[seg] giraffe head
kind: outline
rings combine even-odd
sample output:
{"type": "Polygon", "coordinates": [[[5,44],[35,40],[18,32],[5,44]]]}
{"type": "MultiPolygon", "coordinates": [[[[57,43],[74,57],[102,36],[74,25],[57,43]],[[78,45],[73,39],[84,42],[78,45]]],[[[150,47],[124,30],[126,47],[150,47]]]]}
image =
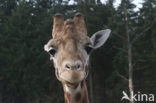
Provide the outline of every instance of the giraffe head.
{"type": "Polygon", "coordinates": [[[109,29],[103,30],[96,32],[90,39],[87,35],[87,31],[85,26],[84,17],[82,14],[78,13],[76,13],[73,19],[69,19],[65,21],[64,20],[63,16],[60,14],[56,14],[53,18],[53,26],[52,37],[54,37],[50,40],[48,42],[44,47],[45,51],[47,51],[50,55],[50,59],[53,60],[55,69],[56,78],[62,82],[73,84],[75,84],[79,83],[87,77],[88,71],[88,64],[89,58],[91,51],[103,45],[108,38],[110,33],[110,31],[109,29]]]}

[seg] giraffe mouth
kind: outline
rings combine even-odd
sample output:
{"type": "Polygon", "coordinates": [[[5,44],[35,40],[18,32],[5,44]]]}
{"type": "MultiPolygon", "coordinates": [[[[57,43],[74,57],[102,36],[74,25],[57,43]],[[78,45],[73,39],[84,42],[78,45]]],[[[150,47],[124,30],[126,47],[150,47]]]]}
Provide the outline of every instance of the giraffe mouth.
{"type": "Polygon", "coordinates": [[[83,71],[65,71],[61,73],[60,74],[60,78],[64,81],[68,83],[70,85],[74,85],[79,83],[83,80],[85,79],[85,74],[87,74],[83,71]]]}
{"type": "Polygon", "coordinates": [[[65,84],[69,87],[74,89],[78,87],[79,83],[71,83],[67,81],[65,81],[65,84]]]}

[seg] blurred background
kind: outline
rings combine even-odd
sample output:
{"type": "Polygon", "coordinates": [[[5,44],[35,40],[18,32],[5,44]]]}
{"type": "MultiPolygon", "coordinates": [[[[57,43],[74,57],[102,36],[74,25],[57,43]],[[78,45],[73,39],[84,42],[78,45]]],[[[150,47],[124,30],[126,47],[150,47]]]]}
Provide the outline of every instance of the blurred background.
{"type": "Polygon", "coordinates": [[[123,90],[129,93],[130,82],[128,81],[131,77],[133,79],[132,84],[134,92],[140,91],[142,93],[156,93],[156,0],[0,0],[0,103],[64,103],[63,89],[61,83],[56,79],[53,64],[49,59],[49,55],[44,51],[43,46],[51,39],[52,25],[53,23],[52,18],[56,12],[62,13],[66,18],[72,18],[76,12],[80,12],[84,14],[89,36],[99,30],[110,28],[112,31],[110,37],[103,47],[100,48],[93,52],[90,59],[90,72],[87,81],[89,96],[91,103],[128,103],[128,101],[121,101],[122,93],[123,90]],[[140,1],[136,3],[135,1],[140,1]]]}

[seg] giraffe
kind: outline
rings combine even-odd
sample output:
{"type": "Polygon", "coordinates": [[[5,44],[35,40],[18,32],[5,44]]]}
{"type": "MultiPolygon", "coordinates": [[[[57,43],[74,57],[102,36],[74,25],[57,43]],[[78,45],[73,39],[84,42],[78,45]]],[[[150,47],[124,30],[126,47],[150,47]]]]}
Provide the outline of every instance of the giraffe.
{"type": "Polygon", "coordinates": [[[65,20],[62,14],[57,13],[53,18],[53,24],[52,39],[49,40],[47,44],[44,45],[44,50],[50,54],[50,60],[53,60],[54,65],[55,69],[55,74],[58,80],[62,83],[64,92],[65,103],[89,103],[87,87],[86,86],[86,82],[85,80],[88,74],[89,69],[88,68],[89,61],[89,57],[92,51],[100,47],[105,43],[109,36],[111,31],[110,29],[102,30],[95,33],[91,38],[87,36],[87,32],[84,19],[84,15],[80,13],[76,13],[73,19],[69,19],[65,20]]]}

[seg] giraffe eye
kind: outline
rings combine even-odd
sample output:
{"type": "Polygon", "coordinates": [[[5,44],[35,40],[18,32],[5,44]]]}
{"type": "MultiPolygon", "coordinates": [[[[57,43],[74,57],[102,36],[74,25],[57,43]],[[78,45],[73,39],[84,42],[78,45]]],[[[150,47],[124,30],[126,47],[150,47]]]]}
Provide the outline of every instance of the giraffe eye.
{"type": "Polygon", "coordinates": [[[93,49],[91,46],[87,45],[86,47],[85,45],[85,49],[88,55],[89,54],[90,54],[93,49]]]}
{"type": "Polygon", "coordinates": [[[52,48],[49,50],[49,54],[53,56],[55,55],[56,51],[54,48],[52,48]]]}

